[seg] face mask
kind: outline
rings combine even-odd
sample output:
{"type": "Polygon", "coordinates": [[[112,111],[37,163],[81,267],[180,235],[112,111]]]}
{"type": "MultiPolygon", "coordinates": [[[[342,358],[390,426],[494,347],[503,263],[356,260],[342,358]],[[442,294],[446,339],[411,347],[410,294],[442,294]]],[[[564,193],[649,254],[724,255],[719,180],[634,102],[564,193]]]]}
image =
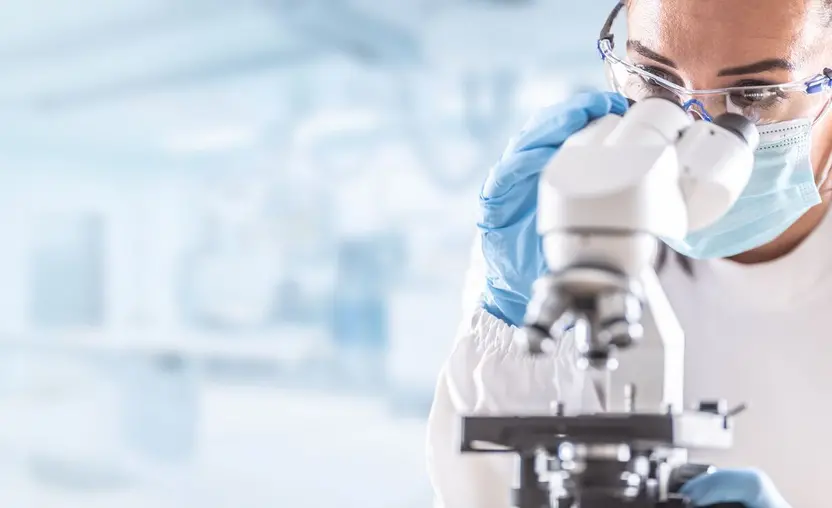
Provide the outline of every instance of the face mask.
{"type": "Polygon", "coordinates": [[[671,248],[688,257],[696,259],[724,258],[748,251],[772,241],[788,229],[808,210],[821,202],[810,158],[812,122],[808,120],[798,120],[759,127],[761,142],[755,153],[755,162],[749,182],[732,208],[712,225],[687,235],[682,241],[663,239],[671,248]]]}

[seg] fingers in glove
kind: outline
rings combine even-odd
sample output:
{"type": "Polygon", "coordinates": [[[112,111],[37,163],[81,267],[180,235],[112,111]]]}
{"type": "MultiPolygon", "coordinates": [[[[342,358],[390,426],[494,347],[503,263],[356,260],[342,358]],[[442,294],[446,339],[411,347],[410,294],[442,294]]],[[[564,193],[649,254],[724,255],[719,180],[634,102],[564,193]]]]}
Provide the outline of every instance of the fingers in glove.
{"type": "Polygon", "coordinates": [[[585,127],[593,120],[604,116],[610,113],[621,114],[627,109],[627,101],[621,95],[609,93],[583,93],[567,102],[546,108],[533,118],[526,127],[510,144],[500,161],[491,171],[482,189],[482,197],[487,198],[497,197],[508,193],[514,185],[528,177],[538,175],[559,146],[571,136],[585,127]],[[538,149],[547,148],[552,150],[546,159],[537,159],[538,149]],[[523,159],[522,155],[527,151],[537,152],[528,160],[523,159]]]}
{"type": "Polygon", "coordinates": [[[621,115],[627,110],[628,104],[625,98],[618,94],[607,92],[591,92],[579,94],[567,102],[545,108],[532,119],[511,144],[512,151],[520,151],[534,148],[540,146],[560,146],[569,137],[586,126],[591,121],[611,113],[621,115]]]}
{"type": "Polygon", "coordinates": [[[536,206],[537,194],[537,180],[542,169],[555,154],[556,149],[547,147],[518,153],[495,168],[492,173],[493,178],[489,178],[480,195],[481,209],[483,213],[481,224],[489,228],[499,228],[516,220],[519,215],[525,215],[536,206]]]}
{"type": "Polygon", "coordinates": [[[690,481],[682,487],[681,493],[690,499],[696,507],[706,507],[730,503],[738,503],[748,508],[789,508],[789,504],[781,496],[768,476],[761,472],[751,469],[727,469],[700,476],[690,481]]]}

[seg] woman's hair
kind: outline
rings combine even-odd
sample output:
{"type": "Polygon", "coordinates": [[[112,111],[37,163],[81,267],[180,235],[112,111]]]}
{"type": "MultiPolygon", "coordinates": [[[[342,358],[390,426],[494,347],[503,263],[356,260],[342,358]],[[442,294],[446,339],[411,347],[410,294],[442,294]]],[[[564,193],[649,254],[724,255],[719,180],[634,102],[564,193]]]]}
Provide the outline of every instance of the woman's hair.
{"type": "MultiPolygon", "coordinates": [[[[821,17],[823,24],[826,26],[832,27],[832,0],[805,0],[807,4],[814,4],[817,12],[821,17]]],[[[638,0],[619,0],[619,4],[623,4],[626,8],[630,9],[638,0]]]]}
{"type": "Polygon", "coordinates": [[[655,264],[655,272],[660,273],[667,266],[669,262],[675,262],[679,264],[685,274],[689,276],[693,276],[693,265],[691,259],[669,248],[665,243],[660,243],[658,255],[655,264]]]}
{"type": "Polygon", "coordinates": [[[818,13],[822,18],[824,26],[828,27],[832,26],[832,0],[821,0],[821,7],[818,11],[818,13]]]}

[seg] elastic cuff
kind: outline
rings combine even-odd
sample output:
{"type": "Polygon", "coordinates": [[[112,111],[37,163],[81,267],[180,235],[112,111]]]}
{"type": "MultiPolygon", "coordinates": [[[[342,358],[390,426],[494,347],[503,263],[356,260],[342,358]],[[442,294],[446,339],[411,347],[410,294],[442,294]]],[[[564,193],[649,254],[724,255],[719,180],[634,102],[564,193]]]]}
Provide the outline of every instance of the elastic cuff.
{"type": "Polygon", "coordinates": [[[538,355],[532,356],[520,344],[524,342],[521,334],[525,333],[522,329],[512,325],[493,315],[485,307],[476,310],[471,319],[470,326],[474,343],[478,350],[483,351],[498,352],[502,357],[531,361],[550,361],[564,354],[571,354],[571,350],[574,349],[574,342],[570,334],[565,335],[562,339],[557,342],[555,350],[552,354],[538,355]]]}
{"type": "MultiPolygon", "coordinates": [[[[526,312],[527,302],[512,301],[505,297],[500,297],[500,303],[498,304],[493,294],[486,294],[483,299],[482,306],[488,313],[509,325],[517,327],[522,326],[526,312]]],[[[491,289],[492,292],[498,292],[498,290],[491,289]]]]}

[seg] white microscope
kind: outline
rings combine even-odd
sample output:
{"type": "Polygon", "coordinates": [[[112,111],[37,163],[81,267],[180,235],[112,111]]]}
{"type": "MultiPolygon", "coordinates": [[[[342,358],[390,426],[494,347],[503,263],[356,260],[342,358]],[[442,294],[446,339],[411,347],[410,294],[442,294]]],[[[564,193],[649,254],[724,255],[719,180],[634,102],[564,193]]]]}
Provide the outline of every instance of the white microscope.
{"type": "Polygon", "coordinates": [[[712,122],[694,121],[677,103],[656,97],[636,104],[623,117],[608,115],[569,139],[543,171],[539,188],[538,227],[550,273],[536,282],[525,320],[524,345],[532,355],[548,354],[559,340],[574,340],[580,353],[579,365],[594,384],[603,412],[578,414],[554,400],[552,415],[464,416],[462,424],[462,452],[505,452],[517,454],[517,481],[513,499],[515,508],[683,508],[690,505],[677,491],[686,481],[709,471],[709,467],[686,463],[688,449],[725,449],[732,445],[731,418],[744,408],[729,410],[723,401],[703,401],[692,409],[683,402],[684,335],[654,271],[660,238],[683,239],[687,233],[711,225],[735,203],[749,179],[759,136],[754,125],[740,115],[725,114],[712,122]]]}

